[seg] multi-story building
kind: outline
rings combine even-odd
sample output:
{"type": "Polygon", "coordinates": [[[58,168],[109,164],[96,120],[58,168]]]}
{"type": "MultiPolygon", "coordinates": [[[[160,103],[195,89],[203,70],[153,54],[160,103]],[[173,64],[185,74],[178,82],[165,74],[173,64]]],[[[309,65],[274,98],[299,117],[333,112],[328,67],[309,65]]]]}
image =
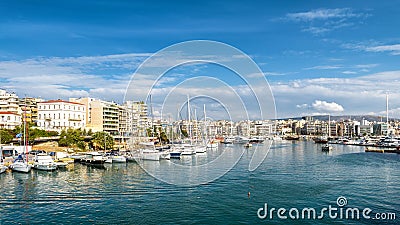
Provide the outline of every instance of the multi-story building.
{"type": "Polygon", "coordinates": [[[9,112],[17,114],[21,114],[21,112],[18,103],[18,97],[15,93],[11,93],[0,89],[0,112],[9,112]]]}
{"type": "Polygon", "coordinates": [[[29,123],[30,122],[36,123],[38,119],[38,108],[37,104],[38,102],[42,102],[45,100],[38,98],[27,97],[25,98],[20,98],[19,101],[19,105],[21,113],[22,117],[22,119],[23,121],[25,116],[27,122],[29,123]]]}
{"type": "MultiPolygon", "coordinates": [[[[126,113],[126,125],[122,124],[121,129],[122,130],[126,129],[125,131],[127,135],[132,136],[138,137],[142,137],[146,136],[146,129],[151,126],[150,125],[150,121],[148,117],[148,108],[146,104],[142,101],[128,101],[123,104],[123,108],[125,109],[126,113]]],[[[125,116],[121,115],[121,119],[125,116]]]]}
{"type": "Polygon", "coordinates": [[[70,98],[70,101],[82,104],[87,108],[86,112],[84,116],[86,119],[86,129],[90,129],[94,132],[104,131],[114,136],[119,136],[119,108],[117,104],[113,102],[109,102],[97,99],[91,98],[79,98],[81,99],[70,98]]]}
{"type": "Polygon", "coordinates": [[[13,129],[16,127],[21,125],[21,117],[19,114],[12,112],[0,112],[0,128],[7,129],[13,129]]]}
{"type": "Polygon", "coordinates": [[[86,119],[85,117],[86,113],[86,109],[85,105],[79,103],[66,101],[62,100],[51,100],[37,103],[38,109],[38,113],[37,126],[41,128],[41,129],[58,131],[59,132],[65,129],[71,128],[78,129],[84,129],[86,125],[86,119]]]}

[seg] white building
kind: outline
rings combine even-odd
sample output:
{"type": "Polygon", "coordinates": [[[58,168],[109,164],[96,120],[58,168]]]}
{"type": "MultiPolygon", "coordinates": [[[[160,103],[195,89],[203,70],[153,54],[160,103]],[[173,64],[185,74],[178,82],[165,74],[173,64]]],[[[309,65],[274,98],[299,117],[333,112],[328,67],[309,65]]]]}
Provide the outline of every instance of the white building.
{"type": "Polygon", "coordinates": [[[18,126],[20,126],[22,122],[21,117],[19,114],[12,112],[0,112],[0,128],[9,129],[13,129],[18,126]]]}
{"type": "Polygon", "coordinates": [[[10,112],[14,113],[19,114],[21,113],[19,107],[18,100],[18,96],[14,93],[10,93],[4,90],[1,90],[0,88],[0,112],[10,112]]]}
{"type": "Polygon", "coordinates": [[[84,129],[86,125],[86,109],[85,105],[78,103],[61,100],[52,100],[48,101],[42,102],[37,103],[38,107],[38,113],[37,126],[41,128],[41,129],[58,131],[59,132],[65,129],[71,128],[76,129],[80,128],[84,129]]]}

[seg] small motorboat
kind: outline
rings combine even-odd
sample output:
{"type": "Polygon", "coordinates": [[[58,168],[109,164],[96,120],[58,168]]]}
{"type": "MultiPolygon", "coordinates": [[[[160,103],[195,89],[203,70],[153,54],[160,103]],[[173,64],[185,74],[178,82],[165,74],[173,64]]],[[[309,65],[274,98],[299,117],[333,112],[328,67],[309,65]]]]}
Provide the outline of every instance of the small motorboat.
{"type": "Polygon", "coordinates": [[[57,165],[53,160],[51,156],[46,154],[38,154],[37,156],[36,154],[35,160],[33,166],[34,169],[46,171],[53,171],[57,169],[57,165]]]}
{"type": "Polygon", "coordinates": [[[325,144],[321,147],[322,151],[327,152],[331,151],[332,150],[332,146],[328,144],[325,144]]]}

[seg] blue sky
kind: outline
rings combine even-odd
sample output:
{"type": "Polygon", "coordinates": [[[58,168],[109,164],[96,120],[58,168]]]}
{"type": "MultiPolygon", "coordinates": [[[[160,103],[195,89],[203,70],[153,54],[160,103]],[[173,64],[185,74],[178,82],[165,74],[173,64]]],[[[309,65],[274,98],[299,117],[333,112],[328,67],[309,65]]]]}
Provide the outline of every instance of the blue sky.
{"type": "MultiPolygon", "coordinates": [[[[16,92],[20,95],[38,96],[48,99],[88,96],[121,102],[127,85],[135,69],[152,54],[170,45],[189,40],[214,40],[234,46],[250,56],[259,65],[270,85],[274,96],[278,117],[283,117],[313,114],[372,114],[381,115],[385,108],[385,93],[390,93],[390,116],[400,117],[400,92],[398,88],[400,79],[399,59],[400,55],[400,1],[390,1],[235,1],[25,1],[0,1],[0,88],[16,92]]],[[[170,73],[171,77],[181,77],[162,84],[159,88],[172,87],[186,78],[203,75],[221,77],[230,75],[212,66],[193,65],[176,69],[170,73]]],[[[232,78],[232,86],[239,87],[232,78]]],[[[160,105],[155,97],[155,106],[160,105]]]]}

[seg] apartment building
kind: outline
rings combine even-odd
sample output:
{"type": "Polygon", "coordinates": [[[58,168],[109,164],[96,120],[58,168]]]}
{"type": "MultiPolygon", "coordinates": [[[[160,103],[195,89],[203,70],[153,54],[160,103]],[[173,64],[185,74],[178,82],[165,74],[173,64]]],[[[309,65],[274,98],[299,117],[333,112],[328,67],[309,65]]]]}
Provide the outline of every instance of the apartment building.
{"type": "Polygon", "coordinates": [[[21,115],[11,112],[0,112],[0,128],[5,129],[13,129],[16,127],[21,125],[21,115]]]}
{"type": "Polygon", "coordinates": [[[60,132],[64,129],[72,128],[75,129],[84,129],[86,125],[86,108],[84,104],[83,104],[61,100],[51,100],[37,103],[38,111],[37,126],[42,129],[56,131],[60,132]]]}
{"type": "Polygon", "coordinates": [[[119,108],[117,104],[113,102],[109,102],[93,98],[70,98],[70,101],[82,104],[86,107],[85,117],[87,122],[86,123],[86,128],[87,130],[91,129],[94,132],[101,132],[103,131],[115,136],[119,135],[119,108]]]}
{"type": "Polygon", "coordinates": [[[21,112],[18,103],[18,97],[15,93],[9,92],[8,92],[5,90],[0,89],[0,112],[9,112],[17,114],[21,114],[21,112]]]}

